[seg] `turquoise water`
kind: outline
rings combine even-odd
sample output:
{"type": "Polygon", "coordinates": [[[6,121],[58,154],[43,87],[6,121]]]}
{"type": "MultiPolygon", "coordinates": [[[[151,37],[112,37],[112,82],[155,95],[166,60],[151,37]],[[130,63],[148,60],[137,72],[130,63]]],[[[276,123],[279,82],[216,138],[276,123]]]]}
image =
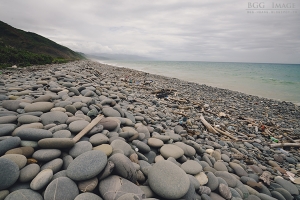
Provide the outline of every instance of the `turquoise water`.
{"type": "Polygon", "coordinates": [[[129,68],[151,73],[172,77],[201,84],[205,84],[210,86],[228,89],[262,97],[283,101],[289,101],[300,105],[300,64],[287,64],[243,63],[202,62],[180,61],[118,61],[107,60],[98,62],[109,64],[116,66],[129,68]]]}

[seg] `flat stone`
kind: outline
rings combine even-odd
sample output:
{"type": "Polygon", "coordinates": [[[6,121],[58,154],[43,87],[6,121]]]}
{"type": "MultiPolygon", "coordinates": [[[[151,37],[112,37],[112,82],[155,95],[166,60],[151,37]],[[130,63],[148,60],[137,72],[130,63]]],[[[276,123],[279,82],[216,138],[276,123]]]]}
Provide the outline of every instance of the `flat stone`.
{"type": "Polygon", "coordinates": [[[116,110],[110,107],[106,107],[102,109],[103,114],[107,117],[121,117],[121,114],[116,110]]]}
{"type": "Polygon", "coordinates": [[[50,169],[54,172],[52,173],[56,173],[62,168],[63,164],[63,160],[61,158],[57,158],[55,159],[50,161],[42,165],[41,170],[50,169]]]}
{"type": "Polygon", "coordinates": [[[47,169],[43,170],[37,174],[35,178],[31,181],[30,186],[31,189],[34,190],[39,190],[43,188],[49,183],[50,183],[51,180],[53,176],[53,171],[50,169],[47,169]]]}
{"type": "Polygon", "coordinates": [[[0,124],[7,124],[16,122],[18,117],[13,115],[9,115],[11,116],[4,116],[0,117],[0,124]]]}
{"type": "Polygon", "coordinates": [[[35,151],[33,155],[31,156],[34,158],[39,161],[43,162],[47,162],[59,157],[61,155],[61,151],[58,149],[40,149],[36,151],[35,151]]]}
{"type": "Polygon", "coordinates": [[[84,129],[89,123],[88,121],[82,120],[78,120],[70,123],[68,128],[69,128],[70,131],[74,133],[78,133],[84,129]]]}
{"type": "Polygon", "coordinates": [[[16,132],[15,131],[15,136],[17,136],[21,138],[23,140],[38,141],[45,138],[52,138],[53,136],[53,134],[48,130],[41,129],[29,128],[23,128],[25,129],[21,129],[16,132]]]}
{"type": "Polygon", "coordinates": [[[148,127],[143,125],[141,125],[137,127],[136,130],[138,133],[144,133],[145,134],[145,138],[150,138],[150,133],[148,127]]]}
{"type": "Polygon", "coordinates": [[[198,174],[202,171],[202,167],[197,161],[191,160],[187,160],[189,161],[184,162],[181,166],[182,169],[188,174],[194,175],[198,174]]]}
{"type": "Polygon", "coordinates": [[[216,173],[215,171],[215,175],[216,177],[220,177],[222,178],[227,182],[228,186],[233,188],[236,187],[237,183],[237,182],[236,178],[229,173],[224,171],[217,171],[216,173]]]}
{"type": "Polygon", "coordinates": [[[54,179],[47,187],[44,194],[44,199],[47,200],[61,199],[66,200],[74,200],[75,198],[79,193],[77,185],[69,178],[67,177],[61,177],[54,179]]]}
{"type": "Polygon", "coordinates": [[[228,170],[226,166],[223,162],[215,162],[214,165],[214,169],[216,169],[218,171],[227,171],[228,173],[228,170]]]}
{"type": "Polygon", "coordinates": [[[211,189],[211,191],[213,191],[217,189],[219,185],[219,181],[217,177],[211,172],[207,172],[206,175],[208,179],[207,185],[205,185],[211,189]]]}
{"type": "Polygon", "coordinates": [[[34,149],[31,147],[18,147],[20,148],[15,148],[10,150],[5,153],[6,154],[18,154],[26,156],[24,157],[29,157],[34,153],[34,149]]]}
{"type": "Polygon", "coordinates": [[[52,96],[50,95],[42,95],[37,98],[32,101],[34,102],[49,102],[52,98],[52,96]]]}
{"type": "MultiPolygon", "coordinates": [[[[101,195],[105,200],[114,199],[118,199],[125,194],[135,194],[136,198],[134,199],[144,199],[147,197],[146,196],[142,190],[138,186],[131,182],[119,176],[113,175],[110,176],[100,181],[99,186],[99,190],[101,195]]],[[[133,198],[128,198],[131,199],[133,198]]]]}
{"type": "Polygon", "coordinates": [[[47,138],[43,139],[42,138],[39,142],[38,140],[38,144],[40,148],[57,149],[59,149],[70,148],[74,146],[75,142],[70,138],[47,138]]]}
{"type": "Polygon", "coordinates": [[[90,143],[94,146],[100,145],[103,144],[107,144],[109,142],[109,138],[105,135],[101,133],[97,133],[97,134],[91,136],[89,140],[90,143]]]}
{"type": "Polygon", "coordinates": [[[119,153],[117,153],[110,156],[111,157],[107,160],[113,162],[115,167],[114,166],[114,171],[119,175],[124,178],[134,183],[136,183],[137,179],[136,169],[130,159],[123,154],[119,153]]]}
{"type": "Polygon", "coordinates": [[[118,124],[115,120],[107,118],[103,118],[98,124],[102,125],[104,130],[112,131],[116,129],[118,126],[118,124]]]}
{"type": "Polygon", "coordinates": [[[207,175],[203,172],[199,172],[201,173],[195,175],[195,177],[200,184],[200,186],[203,186],[207,184],[208,183],[208,179],[207,175]]]}
{"type": "Polygon", "coordinates": [[[7,155],[3,155],[2,158],[5,158],[12,161],[18,165],[19,169],[21,169],[25,166],[27,162],[27,158],[23,155],[17,154],[5,154],[7,155]]]}
{"type": "Polygon", "coordinates": [[[102,151],[108,156],[110,156],[112,153],[113,149],[111,145],[107,144],[104,144],[97,146],[92,149],[94,150],[98,150],[102,151]]]}
{"type": "Polygon", "coordinates": [[[50,124],[57,124],[57,125],[61,124],[65,124],[68,119],[68,115],[66,113],[58,111],[54,111],[46,113],[45,113],[41,115],[41,120],[44,126],[50,124]]]}
{"type": "Polygon", "coordinates": [[[159,148],[163,146],[164,144],[165,143],[161,140],[156,138],[149,138],[147,141],[147,143],[150,147],[159,148]]]}
{"type": "Polygon", "coordinates": [[[17,126],[14,124],[0,124],[0,136],[4,136],[9,135],[14,131],[17,126]]]}
{"type": "Polygon", "coordinates": [[[69,155],[70,155],[74,158],[75,158],[83,153],[88,152],[86,151],[91,151],[93,147],[91,143],[87,141],[79,141],[81,142],[77,142],[69,151],[69,155]]]}
{"type": "Polygon", "coordinates": [[[6,200],[17,200],[22,199],[39,200],[43,200],[43,198],[39,193],[34,191],[30,189],[20,189],[18,190],[17,190],[9,194],[5,199],[6,200]]]}
{"type": "Polygon", "coordinates": [[[179,167],[175,164],[169,161],[161,161],[157,163],[156,163],[151,167],[149,172],[148,177],[149,184],[152,190],[161,197],[169,199],[175,199],[180,198],[186,194],[189,189],[190,183],[189,179],[185,172],[179,167]]]}
{"type": "Polygon", "coordinates": [[[68,130],[60,130],[53,133],[53,138],[71,138],[71,132],[68,130]]]}
{"type": "Polygon", "coordinates": [[[122,140],[118,139],[117,139],[113,141],[112,141],[110,145],[112,146],[114,152],[116,150],[121,150],[123,151],[125,156],[130,156],[132,148],[131,147],[128,143],[122,140]]]}
{"type": "Polygon", "coordinates": [[[23,101],[15,100],[4,100],[2,103],[2,107],[8,110],[13,111],[17,111],[18,108],[19,110],[19,104],[23,101]]]}
{"type": "Polygon", "coordinates": [[[107,157],[105,153],[101,151],[96,150],[92,150],[84,153],[75,158],[70,164],[67,169],[67,176],[76,181],[82,181],[87,180],[96,176],[104,169],[107,163],[107,157]]]}
{"type": "Polygon", "coordinates": [[[209,199],[216,200],[225,200],[223,197],[216,193],[212,192],[209,197],[211,198],[209,199]]]}
{"type": "Polygon", "coordinates": [[[36,116],[30,115],[23,115],[18,118],[18,122],[22,124],[28,124],[38,122],[42,121],[41,120],[41,118],[36,116]]]}
{"type": "Polygon", "coordinates": [[[18,137],[11,137],[6,139],[5,139],[1,141],[0,142],[0,156],[1,156],[6,152],[9,150],[10,150],[19,146],[21,142],[21,139],[18,137]]]}
{"type": "MultiPolygon", "coordinates": [[[[282,188],[276,188],[275,191],[272,191],[274,192],[277,192],[281,194],[284,198],[284,199],[289,200],[293,200],[294,198],[286,189],[282,188]]],[[[272,192],[271,193],[273,197],[274,197],[272,192]]],[[[278,194],[277,196],[279,196],[278,194]]]]}
{"type": "Polygon", "coordinates": [[[5,158],[0,158],[0,175],[1,179],[0,184],[0,191],[8,188],[14,184],[18,179],[19,175],[19,168],[17,164],[12,161],[5,158]]]}
{"type": "Polygon", "coordinates": [[[132,143],[134,145],[138,148],[138,151],[142,153],[146,153],[150,152],[151,149],[150,148],[147,144],[141,141],[137,140],[133,140],[132,143]]]}
{"type": "Polygon", "coordinates": [[[76,197],[74,200],[103,200],[102,198],[97,195],[93,193],[87,192],[83,193],[82,193],[77,196],[76,197]]]}
{"type": "Polygon", "coordinates": [[[98,178],[96,177],[93,178],[85,181],[82,181],[78,183],[78,187],[80,191],[85,193],[86,192],[91,192],[95,189],[98,184],[98,178]]]}
{"type": "Polygon", "coordinates": [[[257,194],[257,196],[262,200],[278,200],[268,195],[261,193],[257,194]]]}
{"type": "Polygon", "coordinates": [[[244,176],[248,176],[248,174],[239,164],[231,162],[229,162],[229,165],[232,169],[233,167],[233,169],[237,175],[241,177],[244,176]]]}
{"type": "Polygon", "coordinates": [[[176,142],[173,144],[179,147],[184,151],[184,155],[188,157],[192,157],[193,156],[196,154],[196,150],[192,147],[182,142],[176,142]]]}
{"type": "Polygon", "coordinates": [[[26,166],[20,170],[19,181],[22,182],[27,182],[32,181],[32,180],[40,171],[40,166],[38,164],[32,163],[34,164],[30,164],[26,166]]]}
{"type": "Polygon", "coordinates": [[[218,151],[213,151],[212,155],[211,156],[215,158],[216,161],[221,160],[221,153],[218,151]]]}
{"type": "Polygon", "coordinates": [[[176,159],[177,159],[184,155],[184,151],[179,147],[175,145],[171,144],[167,144],[163,145],[160,149],[160,152],[162,156],[166,159],[170,157],[172,157],[176,159]]]}
{"type": "Polygon", "coordinates": [[[75,114],[77,110],[75,106],[73,105],[68,105],[66,106],[65,107],[66,111],[72,113],[74,115],[75,114]]]}
{"type": "Polygon", "coordinates": [[[46,112],[50,111],[54,106],[54,104],[50,102],[38,102],[30,104],[29,104],[25,106],[24,111],[27,112],[33,112],[37,111],[46,112]]]}
{"type": "Polygon", "coordinates": [[[289,181],[286,180],[282,178],[277,176],[277,177],[274,178],[275,182],[279,184],[280,185],[291,194],[294,195],[299,195],[299,191],[295,185],[289,181]]]}

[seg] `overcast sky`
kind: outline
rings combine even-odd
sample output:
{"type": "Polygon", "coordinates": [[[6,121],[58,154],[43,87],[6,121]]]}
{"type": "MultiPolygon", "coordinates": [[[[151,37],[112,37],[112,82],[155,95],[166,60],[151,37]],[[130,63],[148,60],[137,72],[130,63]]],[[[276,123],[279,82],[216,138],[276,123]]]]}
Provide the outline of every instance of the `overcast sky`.
{"type": "MultiPolygon", "coordinates": [[[[48,38],[73,50],[91,54],[99,53],[122,54],[129,54],[143,56],[159,60],[179,60],[243,62],[300,63],[300,0],[276,0],[275,3],[294,3],[295,10],[284,10],[290,13],[271,13],[271,10],[264,10],[269,13],[260,13],[255,9],[252,14],[248,9],[255,6],[244,0],[105,0],[51,0],[47,1],[35,0],[1,0],[0,7],[0,20],[20,29],[36,33],[48,38]]],[[[259,1],[261,9],[272,9],[272,0],[259,1]]]]}

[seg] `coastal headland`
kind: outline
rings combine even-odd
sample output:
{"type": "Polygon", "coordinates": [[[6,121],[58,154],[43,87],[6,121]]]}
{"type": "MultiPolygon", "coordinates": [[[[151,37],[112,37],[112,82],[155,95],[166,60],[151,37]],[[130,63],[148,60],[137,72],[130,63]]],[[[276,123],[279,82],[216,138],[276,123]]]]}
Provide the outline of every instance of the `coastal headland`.
{"type": "Polygon", "coordinates": [[[3,69],[0,75],[0,199],[63,199],[78,200],[91,199],[95,200],[156,199],[230,199],[234,200],[243,199],[253,200],[266,199],[300,199],[300,166],[299,141],[300,129],[300,114],[299,107],[293,103],[263,98],[242,93],[129,69],[111,66],[87,60],[59,64],[53,64],[12,69],[3,69]]]}

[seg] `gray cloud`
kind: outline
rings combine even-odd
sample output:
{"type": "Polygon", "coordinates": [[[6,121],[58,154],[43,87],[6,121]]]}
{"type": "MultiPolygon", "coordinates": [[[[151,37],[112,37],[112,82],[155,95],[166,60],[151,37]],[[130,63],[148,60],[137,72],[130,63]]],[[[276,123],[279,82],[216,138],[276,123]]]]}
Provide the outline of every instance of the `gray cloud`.
{"type": "MultiPolygon", "coordinates": [[[[146,0],[141,1],[129,0],[115,0],[109,1],[99,0],[73,1],[61,0],[42,1],[34,0],[11,0],[0,2],[0,19],[13,26],[24,30],[38,33],[74,50],[89,53],[131,54],[165,60],[195,60],[212,61],[259,62],[300,63],[300,22],[300,9],[293,13],[252,13],[247,13],[248,2],[237,0],[229,0],[225,2],[221,0],[210,1],[206,0],[189,0],[185,1],[173,0],[156,1],[146,0]]],[[[262,1],[266,8],[271,8],[271,0],[262,1]]],[[[296,8],[300,8],[300,2],[296,2],[296,8]]],[[[282,0],[282,3],[293,2],[289,0],[282,0]]]]}

